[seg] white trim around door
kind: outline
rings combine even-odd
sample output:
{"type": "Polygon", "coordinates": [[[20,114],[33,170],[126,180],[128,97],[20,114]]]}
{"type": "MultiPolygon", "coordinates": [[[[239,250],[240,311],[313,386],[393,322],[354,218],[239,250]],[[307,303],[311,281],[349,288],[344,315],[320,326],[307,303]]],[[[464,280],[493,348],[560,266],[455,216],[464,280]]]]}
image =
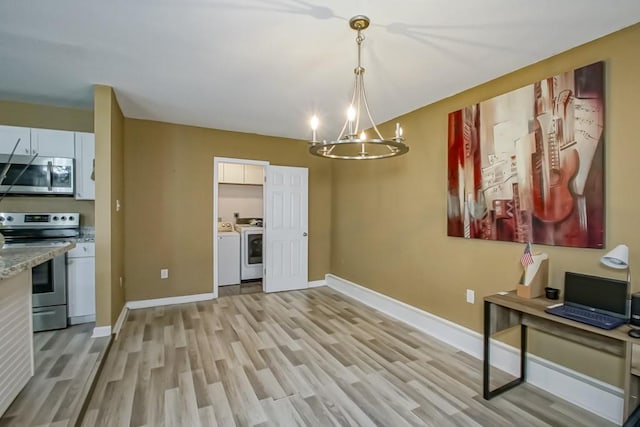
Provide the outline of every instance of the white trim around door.
{"type": "MultiPolygon", "coordinates": [[[[218,233],[217,228],[218,208],[219,186],[219,178],[218,174],[219,168],[219,163],[233,163],[238,164],[263,166],[266,174],[266,169],[269,165],[269,161],[253,160],[236,158],[214,157],[213,160],[213,211],[212,222],[213,234],[212,238],[213,256],[213,292],[212,294],[214,299],[218,297],[218,233]]],[[[265,200],[266,190],[266,182],[263,186],[263,200],[265,200]]],[[[266,212],[263,204],[263,219],[267,222],[266,212]]]]}

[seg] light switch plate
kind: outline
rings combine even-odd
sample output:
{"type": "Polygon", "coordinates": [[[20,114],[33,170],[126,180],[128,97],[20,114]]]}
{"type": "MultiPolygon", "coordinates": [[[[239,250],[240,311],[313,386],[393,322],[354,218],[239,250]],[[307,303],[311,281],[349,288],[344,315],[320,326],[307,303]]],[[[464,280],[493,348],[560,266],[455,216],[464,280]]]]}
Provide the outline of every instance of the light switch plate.
{"type": "Polygon", "coordinates": [[[160,278],[163,279],[167,279],[168,277],[168,269],[161,269],[160,274],[160,278]]]}
{"type": "Polygon", "coordinates": [[[475,300],[475,292],[472,290],[467,289],[466,292],[466,301],[467,303],[474,304],[475,300]]]}

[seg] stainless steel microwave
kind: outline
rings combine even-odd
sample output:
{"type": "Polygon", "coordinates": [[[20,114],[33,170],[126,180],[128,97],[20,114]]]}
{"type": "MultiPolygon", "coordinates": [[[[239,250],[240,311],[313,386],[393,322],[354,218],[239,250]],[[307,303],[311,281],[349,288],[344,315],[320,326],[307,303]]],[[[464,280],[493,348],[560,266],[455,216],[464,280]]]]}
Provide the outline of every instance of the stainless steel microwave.
{"type": "MultiPolygon", "coordinates": [[[[29,164],[33,156],[14,155],[7,173],[6,177],[0,186],[0,194],[7,192],[11,194],[40,195],[73,195],[75,179],[74,158],[48,157],[37,157],[29,164]]],[[[0,155],[0,171],[4,170],[10,155],[0,155]]]]}

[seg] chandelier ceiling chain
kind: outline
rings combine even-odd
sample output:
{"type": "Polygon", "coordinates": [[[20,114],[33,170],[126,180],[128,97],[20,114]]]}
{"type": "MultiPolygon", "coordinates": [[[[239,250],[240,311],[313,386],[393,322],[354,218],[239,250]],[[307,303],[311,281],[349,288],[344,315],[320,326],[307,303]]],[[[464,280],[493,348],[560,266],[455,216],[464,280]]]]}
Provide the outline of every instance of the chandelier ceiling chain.
{"type": "Polygon", "coordinates": [[[361,52],[362,44],[365,38],[362,32],[371,24],[369,18],[363,15],[356,15],[349,22],[351,28],[357,31],[356,41],[357,45],[357,66],[354,70],[355,78],[352,99],[347,111],[347,118],[336,140],[332,141],[318,140],[317,135],[319,120],[317,116],[313,116],[311,120],[312,137],[308,144],[310,153],[317,156],[338,159],[360,160],[385,158],[397,156],[407,153],[410,149],[404,142],[400,125],[396,123],[395,137],[388,139],[383,138],[374,121],[369,107],[364,86],[364,68],[361,64],[361,52]],[[375,134],[373,138],[367,137],[365,129],[370,129],[375,134]],[[360,125],[368,119],[367,127],[360,125]],[[363,110],[367,117],[362,116],[363,110]]]}

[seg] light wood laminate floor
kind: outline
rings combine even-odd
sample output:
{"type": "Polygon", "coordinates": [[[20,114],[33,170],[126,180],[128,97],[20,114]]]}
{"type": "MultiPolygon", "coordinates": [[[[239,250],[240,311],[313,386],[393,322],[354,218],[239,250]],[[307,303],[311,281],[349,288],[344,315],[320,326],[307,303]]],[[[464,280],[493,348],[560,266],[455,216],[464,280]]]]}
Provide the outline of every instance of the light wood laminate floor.
{"type": "Polygon", "coordinates": [[[262,287],[262,281],[252,281],[234,285],[220,286],[218,290],[218,297],[222,297],[236,295],[242,295],[246,294],[259,293],[263,292],[262,287]]]}
{"type": "Polygon", "coordinates": [[[33,426],[75,426],[79,419],[82,407],[88,396],[100,363],[105,355],[108,347],[110,337],[91,339],[94,323],[89,323],[73,326],[60,330],[34,333],[34,356],[35,374],[0,419],[0,427],[14,426],[18,427],[33,426]]]}
{"type": "MultiPolygon", "coordinates": [[[[84,419],[83,426],[335,426],[607,426],[611,423],[526,384],[488,402],[481,398],[482,362],[327,288],[323,287],[302,291],[231,296],[211,301],[131,311],[118,339],[114,341],[84,419]]],[[[497,373],[498,380],[506,380],[506,376],[497,373]]]]}

